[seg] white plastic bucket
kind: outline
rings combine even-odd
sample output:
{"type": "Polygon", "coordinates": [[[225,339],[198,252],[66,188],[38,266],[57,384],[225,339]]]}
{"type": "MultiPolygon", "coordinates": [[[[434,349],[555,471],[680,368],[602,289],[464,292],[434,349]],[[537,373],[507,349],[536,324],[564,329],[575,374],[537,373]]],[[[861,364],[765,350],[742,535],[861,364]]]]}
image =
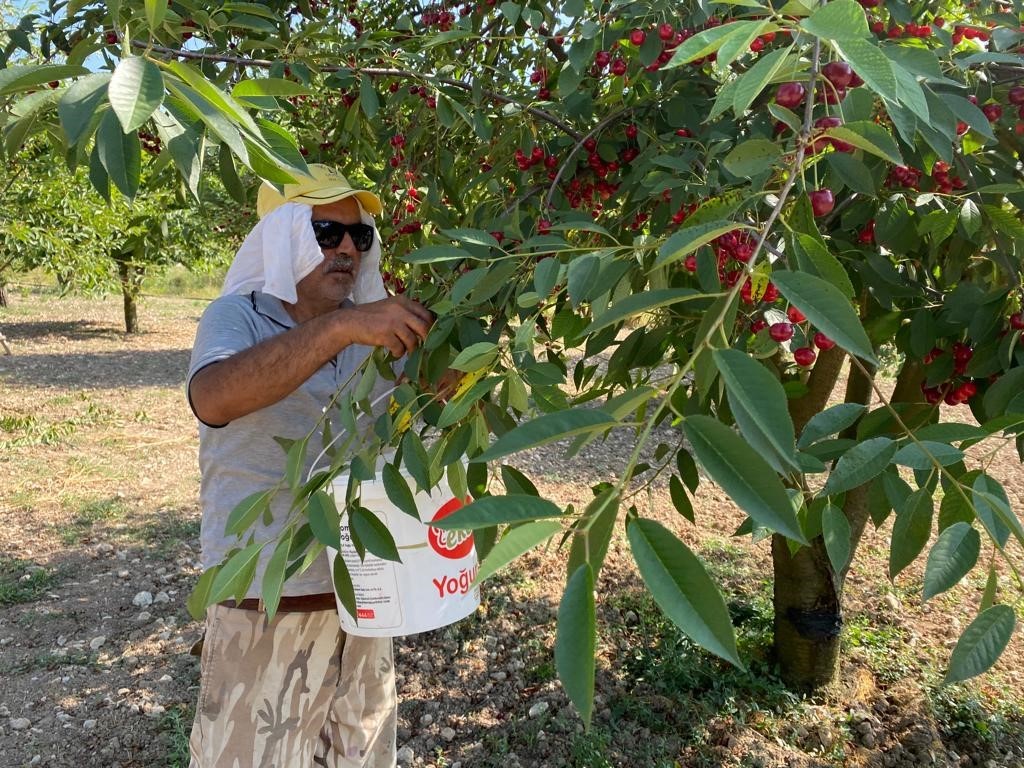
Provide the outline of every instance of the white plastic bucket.
{"type": "MultiPolygon", "coordinates": [[[[449,514],[463,505],[444,480],[430,493],[420,491],[414,495],[420,521],[414,519],[390,502],[379,473],[374,482],[363,481],[360,486],[360,504],[378,516],[394,537],[402,563],[384,560],[368,553],[362,561],[351,541],[346,515],[341,522],[341,552],[353,583],[358,619],[358,623],[338,599],[338,610],[342,628],[348,634],[369,637],[391,637],[408,635],[440,628],[465,618],[476,610],[480,601],[479,587],[468,588],[478,572],[478,560],[471,531],[443,531],[425,524],[449,514]]],[[[339,511],[345,508],[348,476],[338,476],[332,488],[339,511]]],[[[339,552],[328,546],[331,568],[339,552]]],[[[410,487],[414,487],[412,480],[407,477],[410,487]]]]}

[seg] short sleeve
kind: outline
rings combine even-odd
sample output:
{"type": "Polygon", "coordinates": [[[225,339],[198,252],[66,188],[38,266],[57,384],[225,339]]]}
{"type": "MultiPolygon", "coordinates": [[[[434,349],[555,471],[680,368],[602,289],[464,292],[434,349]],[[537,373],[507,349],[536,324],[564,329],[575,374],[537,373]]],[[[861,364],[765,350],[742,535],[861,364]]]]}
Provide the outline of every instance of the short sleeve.
{"type": "Polygon", "coordinates": [[[247,296],[233,295],[220,298],[211,303],[204,312],[199,323],[191,357],[186,383],[186,393],[188,393],[192,378],[200,370],[211,364],[228,358],[255,345],[259,340],[255,322],[256,315],[247,296]]]}

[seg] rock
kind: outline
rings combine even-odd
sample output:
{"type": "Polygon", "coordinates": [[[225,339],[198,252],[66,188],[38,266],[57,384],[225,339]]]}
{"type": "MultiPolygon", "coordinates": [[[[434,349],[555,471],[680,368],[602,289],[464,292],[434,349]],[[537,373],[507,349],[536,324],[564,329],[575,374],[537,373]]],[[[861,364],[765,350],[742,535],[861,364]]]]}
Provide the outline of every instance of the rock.
{"type": "Polygon", "coordinates": [[[17,731],[30,729],[31,723],[28,718],[20,717],[22,718],[15,718],[10,720],[9,725],[11,729],[17,731]]]}
{"type": "Polygon", "coordinates": [[[411,765],[416,755],[410,746],[404,746],[398,750],[396,755],[398,764],[403,765],[411,765]]]}
{"type": "Polygon", "coordinates": [[[95,719],[88,719],[83,722],[82,726],[84,730],[93,730],[96,726],[98,721],[95,719]]]}
{"type": "Polygon", "coordinates": [[[528,716],[531,718],[535,718],[539,717],[548,711],[549,707],[549,703],[546,701],[540,701],[531,706],[528,712],[528,716]]]}
{"type": "Polygon", "coordinates": [[[10,717],[10,712],[9,708],[5,705],[0,705],[0,717],[6,717],[4,718],[10,717]]]}
{"type": "Polygon", "coordinates": [[[894,612],[899,612],[901,608],[900,602],[896,596],[891,593],[886,593],[883,598],[883,601],[890,610],[894,612]]]}
{"type": "Polygon", "coordinates": [[[873,749],[877,745],[877,741],[875,736],[872,732],[861,736],[861,743],[865,748],[869,749],[873,749]]]}
{"type": "Polygon", "coordinates": [[[428,713],[421,716],[419,720],[420,725],[426,727],[433,723],[433,716],[428,713]]]}
{"type": "Polygon", "coordinates": [[[144,707],[146,715],[156,718],[162,715],[165,711],[165,707],[156,703],[151,705],[147,705],[144,707]]]}
{"type": "Polygon", "coordinates": [[[451,742],[455,737],[456,733],[454,729],[450,727],[445,727],[440,730],[440,735],[441,739],[447,742],[451,742]]]}
{"type": "Polygon", "coordinates": [[[96,637],[95,637],[89,642],[89,646],[91,650],[95,651],[102,647],[106,641],[106,637],[101,635],[96,637]]]}
{"type": "Polygon", "coordinates": [[[117,571],[117,577],[121,579],[127,579],[131,577],[131,572],[127,569],[121,569],[117,571]]]}
{"type": "Polygon", "coordinates": [[[135,618],[135,622],[139,624],[144,624],[150,622],[152,619],[152,614],[147,611],[141,611],[135,618]]]}
{"type": "Polygon", "coordinates": [[[639,622],[639,617],[635,612],[631,610],[627,610],[625,613],[623,618],[626,625],[629,626],[636,626],[639,622]]]}
{"type": "Polygon", "coordinates": [[[164,674],[159,678],[158,682],[163,683],[169,682],[173,681],[173,680],[172,676],[168,674],[164,674]]]}
{"type": "Polygon", "coordinates": [[[140,607],[147,607],[153,604],[153,594],[147,591],[140,591],[133,597],[133,605],[140,607]]]}
{"type": "Polygon", "coordinates": [[[499,682],[507,680],[507,672],[502,671],[498,671],[490,674],[491,679],[499,682]]]}
{"type": "Polygon", "coordinates": [[[170,601],[170,598],[167,592],[163,591],[159,591],[153,599],[153,603],[159,604],[162,603],[166,603],[170,601]]]}

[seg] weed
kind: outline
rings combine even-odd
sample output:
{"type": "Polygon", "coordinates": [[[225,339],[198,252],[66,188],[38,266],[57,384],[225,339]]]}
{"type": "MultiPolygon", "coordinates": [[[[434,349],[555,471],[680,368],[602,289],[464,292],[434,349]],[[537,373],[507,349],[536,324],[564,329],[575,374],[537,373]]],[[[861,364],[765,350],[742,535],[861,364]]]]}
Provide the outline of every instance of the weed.
{"type": "Polygon", "coordinates": [[[864,614],[846,619],[843,630],[843,644],[848,648],[861,649],[871,670],[882,682],[892,682],[917,673],[918,665],[905,640],[905,633],[899,626],[879,624],[864,614]]]}
{"type": "Polygon", "coordinates": [[[166,711],[160,721],[160,729],[164,735],[168,747],[167,768],[187,768],[190,762],[189,739],[194,714],[190,705],[183,704],[166,711]]]}
{"type": "Polygon", "coordinates": [[[1012,694],[1006,698],[991,698],[980,695],[969,685],[935,687],[929,691],[929,701],[937,721],[945,732],[955,740],[973,744],[981,743],[998,747],[1002,750],[1012,745],[1015,738],[1017,747],[1024,748],[1024,705],[1012,694]]]}
{"type": "Polygon", "coordinates": [[[610,736],[605,728],[593,727],[587,732],[575,734],[571,740],[569,765],[581,768],[613,768],[606,755],[610,740],[610,736]]]}
{"type": "Polygon", "coordinates": [[[88,501],[81,505],[69,526],[61,528],[58,532],[63,544],[67,546],[78,544],[85,536],[89,534],[96,523],[123,518],[128,511],[128,505],[119,497],[115,496],[107,499],[99,499],[88,501]]]}
{"type": "Polygon", "coordinates": [[[97,663],[98,655],[93,652],[81,650],[69,650],[65,652],[44,651],[13,665],[4,672],[8,673],[13,672],[17,673],[30,672],[44,670],[50,671],[69,666],[77,666],[98,668],[97,663]]]}
{"type": "Polygon", "coordinates": [[[0,607],[8,606],[20,603],[32,602],[50,590],[59,579],[58,573],[23,560],[0,556],[0,607]]]}

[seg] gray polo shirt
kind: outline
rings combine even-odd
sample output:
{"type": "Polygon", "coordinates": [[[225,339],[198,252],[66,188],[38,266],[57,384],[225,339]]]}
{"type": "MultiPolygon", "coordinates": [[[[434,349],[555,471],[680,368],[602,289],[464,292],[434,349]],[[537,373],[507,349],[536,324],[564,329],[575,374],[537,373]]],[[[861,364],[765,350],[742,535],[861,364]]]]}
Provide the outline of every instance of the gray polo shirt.
{"type": "MultiPolygon", "coordinates": [[[[317,371],[293,393],[274,404],[220,427],[200,423],[199,463],[201,472],[201,558],[204,569],[221,562],[226,552],[241,543],[237,537],[224,535],[228,516],[238,503],[254,492],[273,487],[284,475],[285,453],[274,437],[301,439],[318,423],[333,394],[365,360],[373,349],[360,345],[351,345],[317,371]]],[[[278,298],[255,291],[248,295],[227,295],[212,302],[201,317],[193,350],[186,388],[197,371],[210,364],[224,359],[296,326],[278,298]]],[[[314,594],[334,591],[325,553],[307,570],[284,583],[284,595],[314,594]]],[[[280,533],[292,499],[287,487],[277,494],[271,505],[274,520],[268,527],[259,522],[253,530],[257,541],[273,539],[280,533]]],[[[248,597],[260,597],[263,572],[274,547],[265,547],[248,597]]],[[[304,479],[322,443],[320,431],[310,440],[303,475],[304,479]]],[[[335,436],[340,428],[336,422],[331,423],[335,436]]]]}

